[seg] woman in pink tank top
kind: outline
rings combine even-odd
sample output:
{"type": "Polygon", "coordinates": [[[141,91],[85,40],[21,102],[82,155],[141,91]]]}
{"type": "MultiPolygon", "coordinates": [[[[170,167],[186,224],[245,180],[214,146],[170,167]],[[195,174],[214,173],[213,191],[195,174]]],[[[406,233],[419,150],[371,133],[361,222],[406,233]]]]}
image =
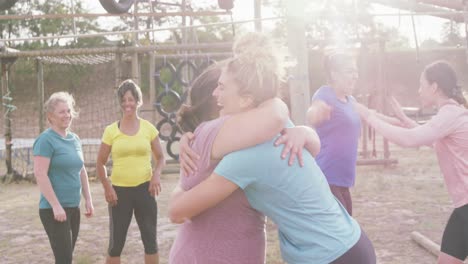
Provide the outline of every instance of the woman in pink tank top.
{"type": "MultiPolygon", "coordinates": [[[[205,263],[264,263],[265,249],[265,217],[257,211],[251,208],[243,192],[239,191],[228,198],[220,205],[184,223],[179,227],[179,231],[170,251],[169,263],[174,264],[205,263]]],[[[197,127],[198,120],[210,120],[211,116],[204,109],[212,109],[216,102],[211,95],[216,86],[221,70],[217,64],[208,69],[195,80],[190,93],[192,106],[185,106],[179,114],[178,124],[185,132],[192,131],[196,127],[194,134],[196,139],[193,143],[192,147],[195,152],[201,154],[196,164],[198,170],[188,175],[181,171],[180,185],[182,189],[189,190],[210,175],[219,161],[211,159],[211,149],[216,136],[227,117],[203,123],[197,127]]],[[[281,129],[279,122],[276,127],[277,134],[281,129]]]]}

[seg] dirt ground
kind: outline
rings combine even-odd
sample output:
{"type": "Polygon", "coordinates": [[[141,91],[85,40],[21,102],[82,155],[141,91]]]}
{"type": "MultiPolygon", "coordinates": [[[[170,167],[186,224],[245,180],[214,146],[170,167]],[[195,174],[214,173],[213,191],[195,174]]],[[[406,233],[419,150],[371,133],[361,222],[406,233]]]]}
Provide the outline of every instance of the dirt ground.
{"type": "MultiPolygon", "coordinates": [[[[427,148],[404,150],[395,147],[391,156],[398,159],[398,165],[388,167],[380,166],[358,166],[356,186],[352,190],[354,205],[354,215],[373,242],[377,254],[378,264],[435,263],[437,259],[410,239],[411,231],[418,231],[439,244],[442,232],[452,208],[433,150],[427,148]]],[[[21,263],[53,263],[53,258],[49,243],[38,216],[38,202],[39,192],[36,185],[29,183],[0,185],[0,263],[6,264],[21,263]]],[[[89,219],[83,217],[79,236],[74,255],[74,263],[103,263],[105,257],[108,237],[108,214],[102,188],[98,182],[92,182],[91,187],[94,200],[95,216],[89,219]]],[[[165,174],[163,178],[163,193],[158,199],[159,212],[158,227],[158,239],[161,259],[161,263],[167,263],[167,258],[171,244],[176,234],[176,225],[171,224],[167,217],[167,197],[179,178],[177,174],[165,174]]],[[[143,249],[137,226],[133,220],[129,232],[127,242],[122,255],[122,263],[143,263],[143,249]]],[[[267,263],[282,263],[279,252],[276,233],[273,224],[269,223],[267,228],[268,234],[268,242],[267,263]]]]}

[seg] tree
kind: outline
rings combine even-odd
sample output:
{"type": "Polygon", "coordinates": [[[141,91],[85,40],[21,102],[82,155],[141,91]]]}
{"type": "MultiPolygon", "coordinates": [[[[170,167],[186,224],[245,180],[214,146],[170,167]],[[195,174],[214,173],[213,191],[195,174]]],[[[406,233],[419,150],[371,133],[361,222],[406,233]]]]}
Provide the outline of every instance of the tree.
{"type": "Polygon", "coordinates": [[[461,34],[460,26],[455,22],[451,21],[447,22],[446,22],[442,25],[441,34],[442,45],[453,46],[459,45],[463,45],[465,41],[461,34]]]}
{"type": "MultiPolygon", "coordinates": [[[[407,39],[401,36],[398,31],[376,22],[371,15],[372,6],[369,1],[356,1],[350,0],[346,1],[340,0],[331,0],[327,1],[310,1],[308,5],[304,7],[307,15],[306,20],[307,25],[306,30],[307,38],[310,46],[317,46],[321,47],[328,46],[355,46],[352,44],[362,41],[367,41],[375,39],[383,38],[391,42],[391,45],[400,45],[407,46],[407,39]]],[[[278,38],[285,38],[286,34],[285,21],[279,21],[273,33],[278,38]]],[[[272,3],[272,6],[278,11],[277,15],[282,17],[285,13],[283,6],[279,6],[272,3]]]]}
{"type": "MultiPolygon", "coordinates": [[[[9,20],[0,20],[0,36],[3,38],[24,37],[28,36],[33,37],[39,37],[59,35],[69,35],[74,34],[73,19],[63,18],[61,19],[39,19],[9,20]]],[[[3,14],[60,14],[83,13],[87,12],[79,1],[75,1],[74,10],[71,9],[70,1],[54,0],[32,0],[30,1],[20,1],[11,9],[7,11],[3,11],[3,14]]],[[[22,43],[10,43],[11,47],[27,49],[34,49],[51,47],[68,45],[81,46],[95,45],[102,42],[103,38],[95,38],[84,40],[78,39],[76,43],[72,40],[62,40],[56,39],[36,41],[26,41],[22,43]]],[[[75,28],[77,34],[82,33],[89,33],[102,31],[99,27],[95,19],[85,18],[76,18],[75,28]]]]}

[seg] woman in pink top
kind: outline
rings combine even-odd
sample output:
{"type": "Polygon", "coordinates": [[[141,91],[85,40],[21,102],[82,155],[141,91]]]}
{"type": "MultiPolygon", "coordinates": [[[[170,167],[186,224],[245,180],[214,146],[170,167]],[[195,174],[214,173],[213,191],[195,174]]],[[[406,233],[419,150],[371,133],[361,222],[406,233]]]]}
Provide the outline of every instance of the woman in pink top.
{"type": "Polygon", "coordinates": [[[462,264],[468,254],[468,116],[468,111],[466,107],[466,101],[462,93],[461,87],[457,85],[457,79],[454,70],[447,62],[437,61],[425,67],[421,75],[419,92],[423,106],[436,106],[439,112],[423,125],[419,125],[407,117],[401,110],[397,102],[393,99],[392,104],[402,127],[391,125],[388,119],[360,104],[356,104],[356,108],[363,119],[379,133],[396,144],[407,147],[413,147],[425,145],[433,145],[437,155],[440,167],[455,208],[449,219],[444,231],[438,263],[451,263],[462,264]]]}
{"type": "MultiPolygon", "coordinates": [[[[201,74],[194,83],[190,92],[191,106],[185,106],[179,114],[178,124],[185,131],[194,131],[193,151],[200,154],[194,165],[197,171],[185,173],[182,169],[179,187],[184,190],[189,190],[204,180],[211,174],[221,158],[230,152],[261,143],[272,138],[283,129],[288,118],[288,111],[286,106],[280,99],[271,99],[262,103],[256,108],[250,111],[209,121],[217,117],[219,108],[215,98],[211,95],[218,85],[218,79],[221,73],[221,65],[214,65],[201,74]]],[[[170,252],[169,263],[173,264],[180,263],[186,264],[195,263],[249,263],[256,264],[265,262],[265,216],[251,207],[243,191],[239,189],[217,206],[182,224],[170,252]]],[[[309,128],[299,128],[294,131],[303,135],[309,133],[310,141],[308,145],[310,151],[318,152],[319,144],[318,138],[309,128]]],[[[181,157],[187,153],[181,150],[181,157]]],[[[257,34],[258,39],[264,39],[257,34]]],[[[275,85],[275,79],[270,85],[275,85]]]]}

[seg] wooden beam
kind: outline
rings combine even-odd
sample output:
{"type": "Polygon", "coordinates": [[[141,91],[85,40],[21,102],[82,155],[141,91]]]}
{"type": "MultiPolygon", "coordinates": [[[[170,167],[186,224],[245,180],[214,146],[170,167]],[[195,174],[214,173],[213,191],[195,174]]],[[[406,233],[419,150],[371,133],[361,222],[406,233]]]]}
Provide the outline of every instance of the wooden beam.
{"type": "Polygon", "coordinates": [[[438,256],[440,251],[439,252],[440,246],[420,233],[415,231],[414,230],[411,234],[411,238],[419,245],[427,250],[435,256],[438,256]]]}
{"type": "Polygon", "coordinates": [[[446,19],[456,21],[454,22],[460,23],[464,22],[463,14],[453,10],[454,14],[444,14],[451,11],[443,8],[421,3],[404,1],[405,0],[371,0],[371,2],[383,5],[394,8],[412,11],[416,12],[420,12],[435,13],[431,15],[434,16],[446,19]]]}
{"type": "Polygon", "coordinates": [[[436,6],[441,7],[458,10],[458,11],[462,11],[463,9],[463,5],[462,0],[418,0],[418,2],[425,4],[433,5],[436,6]]]}
{"type": "Polygon", "coordinates": [[[159,18],[173,16],[193,16],[191,17],[209,16],[226,15],[230,13],[224,11],[186,11],[182,12],[160,12],[138,13],[134,14],[130,13],[117,14],[103,13],[96,13],[74,14],[41,14],[35,15],[31,14],[9,15],[1,15],[0,20],[14,20],[37,19],[62,19],[85,18],[113,17],[131,17],[135,16],[142,17],[148,17],[159,18]]]}

